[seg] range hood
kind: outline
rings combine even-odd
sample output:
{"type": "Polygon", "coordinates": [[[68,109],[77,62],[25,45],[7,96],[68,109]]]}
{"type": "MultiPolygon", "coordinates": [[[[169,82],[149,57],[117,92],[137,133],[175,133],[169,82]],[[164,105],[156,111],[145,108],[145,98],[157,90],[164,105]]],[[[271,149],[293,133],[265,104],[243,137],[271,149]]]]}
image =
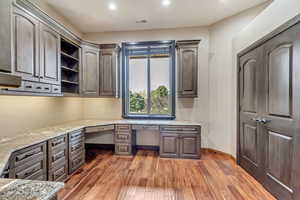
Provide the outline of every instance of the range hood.
{"type": "Polygon", "coordinates": [[[21,84],[22,78],[18,76],[7,73],[1,73],[0,71],[0,88],[16,88],[21,86],[21,84]]]}

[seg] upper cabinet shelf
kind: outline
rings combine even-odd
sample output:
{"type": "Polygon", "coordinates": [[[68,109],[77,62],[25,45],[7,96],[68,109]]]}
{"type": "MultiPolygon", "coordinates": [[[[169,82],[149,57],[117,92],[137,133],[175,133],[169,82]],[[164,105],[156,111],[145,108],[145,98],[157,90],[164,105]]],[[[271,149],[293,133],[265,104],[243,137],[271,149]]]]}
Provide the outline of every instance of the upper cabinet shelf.
{"type": "Polygon", "coordinates": [[[71,59],[73,61],[78,62],[79,60],[79,59],[68,54],[62,51],[61,52],[62,57],[65,57],[67,59],[71,59]]]}

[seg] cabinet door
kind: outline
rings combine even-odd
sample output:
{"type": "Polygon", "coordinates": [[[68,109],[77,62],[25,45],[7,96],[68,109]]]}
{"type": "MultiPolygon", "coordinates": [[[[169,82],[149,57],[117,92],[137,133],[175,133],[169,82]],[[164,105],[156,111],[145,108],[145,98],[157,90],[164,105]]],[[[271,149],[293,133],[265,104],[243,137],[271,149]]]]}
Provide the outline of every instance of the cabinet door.
{"type": "Polygon", "coordinates": [[[81,91],[82,95],[87,96],[99,96],[99,50],[97,49],[92,48],[88,47],[83,47],[83,55],[82,76],[82,80],[81,91]]]}
{"type": "Polygon", "coordinates": [[[163,157],[179,157],[180,152],[179,141],[179,136],[178,134],[170,133],[161,133],[160,142],[160,156],[163,157]]]}
{"type": "Polygon", "coordinates": [[[100,96],[108,96],[112,97],[116,96],[116,64],[117,66],[116,54],[113,50],[107,49],[109,50],[101,50],[100,57],[100,96]]]}
{"type": "Polygon", "coordinates": [[[40,24],[40,81],[42,82],[56,84],[60,84],[60,38],[59,34],[47,26],[43,24],[40,24]]]}
{"type": "Polygon", "coordinates": [[[195,159],[199,158],[200,146],[199,136],[196,134],[182,134],[180,137],[180,157],[183,158],[195,158],[195,159]]]}
{"type": "Polygon", "coordinates": [[[39,81],[39,74],[38,51],[38,28],[39,22],[35,19],[29,15],[22,11],[14,7],[13,22],[14,32],[14,64],[13,73],[21,76],[25,80],[30,80],[39,81]]]}
{"type": "Polygon", "coordinates": [[[178,97],[186,97],[188,98],[197,97],[198,93],[197,91],[198,85],[198,47],[199,41],[194,41],[196,42],[178,42],[177,45],[178,68],[178,97]]]}

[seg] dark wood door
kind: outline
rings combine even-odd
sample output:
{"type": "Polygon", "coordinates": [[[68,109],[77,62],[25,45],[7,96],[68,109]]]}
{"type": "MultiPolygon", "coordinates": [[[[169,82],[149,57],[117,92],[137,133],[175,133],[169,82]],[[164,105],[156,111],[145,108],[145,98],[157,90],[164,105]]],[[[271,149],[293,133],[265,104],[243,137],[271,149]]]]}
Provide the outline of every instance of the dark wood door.
{"type": "Polygon", "coordinates": [[[277,198],[282,200],[299,199],[300,179],[300,80],[299,76],[300,72],[300,25],[296,25],[278,36],[267,42],[264,46],[264,88],[262,105],[264,109],[262,115],[264,121],[262,124],[262,131],[265,143],[264,184],[268,190],[272,192],[277,198]]]}
{"type": "Polygon", "coordinates": [[[200,157],[199,152],[200,148],[199,141],[198,137],[199,138],[198,134],[182,134],[180,137],[180,157],[183,158],[195,158],[195,159],[200,157]]]}
{"type": "Polygon", "coordinates": [[[113,49],[109,49],[107,50],[101,50],[100,57],[100,96],[108,96],[112,97],[116,95],[116,69],[117,61],[116,54],[113,49]]]}
{"type": "Polygon", "coordinates": [[[38,42],[38,30],[39,22],[34,18],[25,12],[17,8],[14,8],[13,22],[14,26],[14,31],[13,29],[14,37],[14,64],[13,73],[21,76],[25,80],[30,80],[39,81],[39,75],[38,42]]]}
{"type": "Polygon", "coordinates": [[[168,158],[175,157],[175,158],[179,157],[180,153],[179,135],[180,134],[172,133],[161,133],[160,140],[160,156],[163,157],[170,157],[168,158]]]}
{"type": "Polygon", "coordinates": [[[239,72],[240,80],[240,136],[239,140],[240,150],[240,165],[248,171],[252,175],[257,179],[263,181],[263,152],[264,141],[261,133],[262,129],[257,121],[262,114],[262,110],[261,103],[262,99],[263,77],[262,73],[263,71],[262,60],[261,56],[262,52],[262,48],[261,47],[248,53],[240,58],[240,74],[239,72]]]}
{"type": "Polygon", "coordinates": [[[60,37],[58,33],[47,26],[43,24],[40,24],[40,81],[42,82],[56,84],[60,84],[60,37]]]}
{"type": "Polygon", "coordinates": [[[97,49],[90,47],[83,47],[83,55],[82,76],[82,80],[81,93],[85,96],[99,96],[99,49],[97,49]]]}

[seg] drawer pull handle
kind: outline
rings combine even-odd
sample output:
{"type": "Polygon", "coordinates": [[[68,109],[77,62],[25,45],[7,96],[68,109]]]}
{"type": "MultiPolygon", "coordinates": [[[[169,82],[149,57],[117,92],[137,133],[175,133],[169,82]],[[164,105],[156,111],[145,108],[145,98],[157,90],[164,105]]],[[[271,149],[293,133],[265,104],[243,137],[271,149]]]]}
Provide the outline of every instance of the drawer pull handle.
{"type": "Polygon", "coordinates": [[[45,90],[50,90],[50,88],[46,87],[45,90]]]}
{"type": "Polygon", "coordinates": [[[30,89],[33,87],[30,85],[26,86],[24,87],[30,89]]]}
{"type": "Polygon", "coordinates": [[[54,91],[58,91],[58,88],[54,88],[54,91]]]}
{"type": "Polygon", "coordinates": [[[39,90],[41,89],[43,89],[39,86],[35,88],[39,90]]]}

